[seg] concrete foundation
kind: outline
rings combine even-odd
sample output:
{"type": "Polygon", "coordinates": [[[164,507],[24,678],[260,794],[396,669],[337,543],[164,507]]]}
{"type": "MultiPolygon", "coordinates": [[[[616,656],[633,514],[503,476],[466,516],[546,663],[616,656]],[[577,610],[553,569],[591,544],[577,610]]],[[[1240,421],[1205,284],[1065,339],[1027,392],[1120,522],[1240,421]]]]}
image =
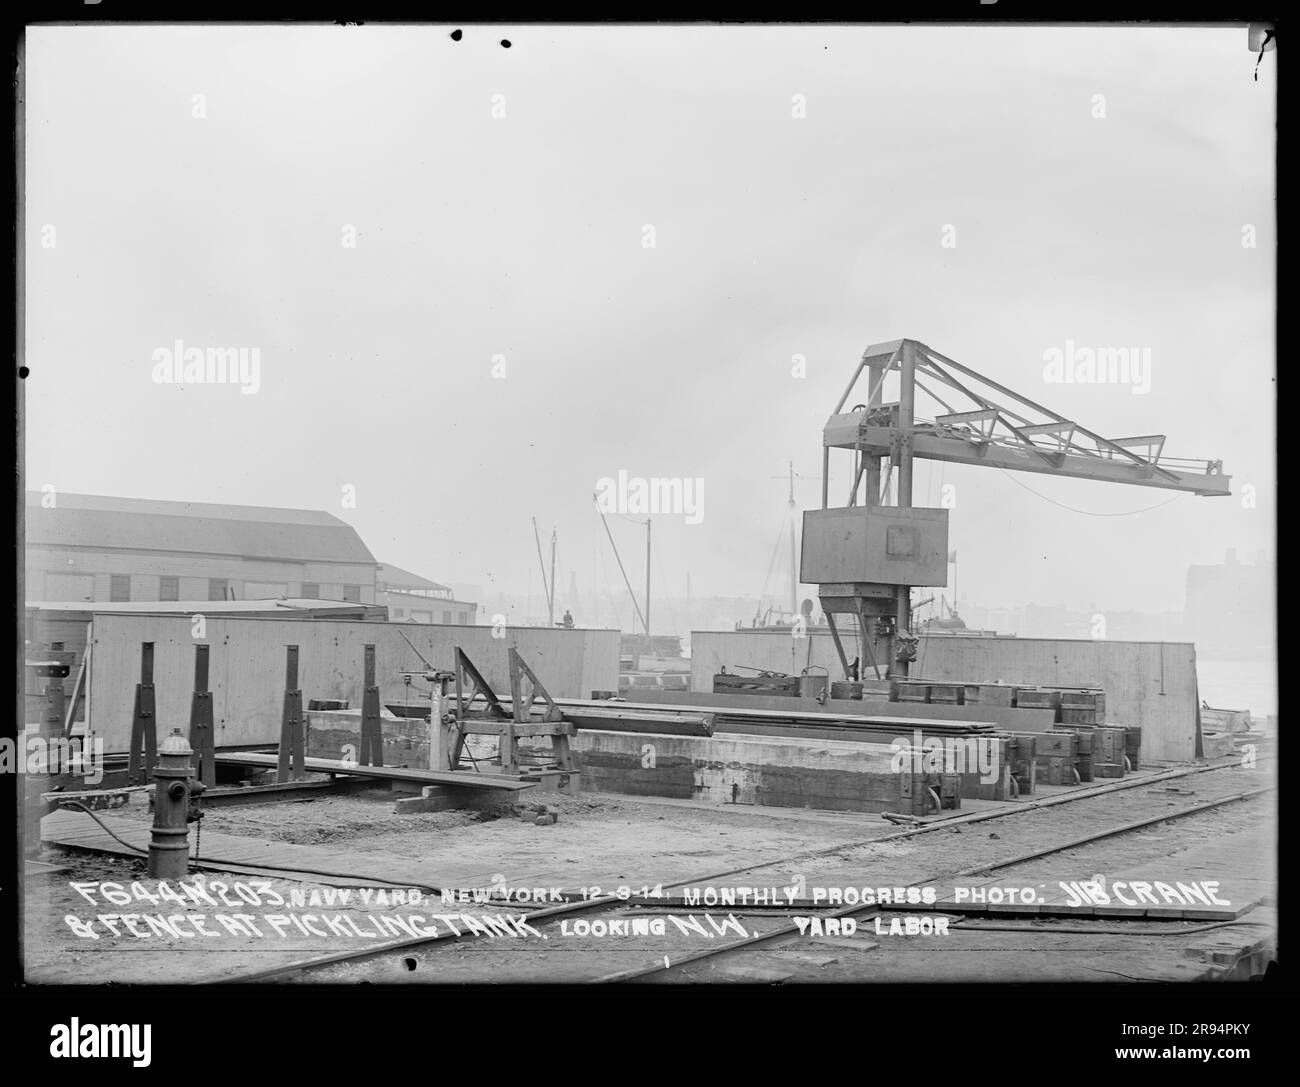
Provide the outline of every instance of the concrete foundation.
{"type": "MultiPolygon", "coordinates": [[[[575,757],[587,790],[678,798],[716,805],[733,804],[866,812],[905,811],[905,773],[898,772],[897,752],[889,744],[716,733],[710,738],[580,731],[574,741],[575,757]]],[[[1005,759],[1000,759],[995,780],[985,784],[975,772],[960,774],[960,796],[993,799],[1011,798],[1010,769],[1005,759]]]]}
{"type": "MultiPolygon", "coordinates": [[[[539,770],[539,790],[589,791],[676,798],[708,804],[735,804],[866,812],[907,811],[896,749],[887,742],[840,741],[798,737],[721,734],[705,737],[579,730],[571,742],[578,774],[539,770]]],[[[308,712],[307,756],[334,759],[354,757],[359,746],[360,710],[308,712]]],[[[428,725],[422,721],[387,717],[382,722],[385,765],[428,768],[428,725]]],[[[1010,800],[1014,789],[1005,739],[980,738],[995,745],[996,779],[986,782],[976,769],[958,775],[958,796],[992,800],[1010,800]]],[[[470,737],[468,750],[482,761],[495,756],[495,738],[470,737]]],[[[545,740],[532,740],[522,746],[547,757],[550,746],[545,740]]],[[[435,794],[449,807],[465,806],[445,788],[435,794]]],[[[440,810],[412,803],[401,810],[440,810]]],[[[436,798],[426,789],[424,799],[436,798]]]]}

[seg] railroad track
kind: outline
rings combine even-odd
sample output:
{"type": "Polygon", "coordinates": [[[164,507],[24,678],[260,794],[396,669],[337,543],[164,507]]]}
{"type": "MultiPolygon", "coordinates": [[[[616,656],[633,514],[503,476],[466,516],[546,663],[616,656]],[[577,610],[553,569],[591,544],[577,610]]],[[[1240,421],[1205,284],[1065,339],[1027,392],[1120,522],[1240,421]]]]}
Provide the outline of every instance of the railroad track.
{"type": "MultiPolygon", "coordinates": [[[[585,933],[603,923],[607,932],[612,923],[693,908],[684,896],[671,893],[746,877],[755,886],[786,886],[794,868],[816,864],[819,857],[843,858],[844,854],[976,824],[998,827],[995,846],[989,837],[968,839],[972,863],[961,869],[895,879],[868,880],[872,885],[915,887],[981,876],[1033,860],[1271,793],[1274,785],[1241,790],[1235,758],[1211,764],[1124,779],[1021,804],[1009,810],[973,814],[941,820],[860,842],[843,843],[771,862],[714,873],[662,886],[663,898],[607,895],[536,908],[510,902],[509,910],[543,935],[571,937],[565,929],[581,918],[585,933]],[[1201,787],[1194,803],[1180,805],[1168,799],[1173,782],[1194,779],[1201,787]],[[1050,845],[1012,852],[1017,838],[1039,840],[1053,829],[1061,833],[1050,845]],[[1140,818],[1115,821],[1116,807],[1147,810],[1140,818]],[[1165,799],[1166,809],[1150,813],[1152,798],[1165,799]],[[1032,823],[1017,818],[1032,811],[1040,814],[1032,823]]],[[[823,922],[845,918],[868,919],[888,911],[858,903],[833,908],[797,903],[793,906],[728,912],[746,918],[745,934],[699,949],[699,941],[682,932],[646,952],[638,966],[613,972],[596,965],[579,980],[600,983],[660,978],[707,960],[737,955],[801,931],[787,916],[815,917],[823,922]]],[[[240,982],[323,980],[373,964],[378,974],[394,974],[393,962],[403,963],[406,973],[440,976],[435,961],[440,952],[469,943],[488,944],[470,935],[439,934],[318,957],[242,976],[240,982]]],[[[593,960],[607,958],[598,952],[612,950],[608,940],[592,947],[568,938],[551,943],[593,952],[593,960]]],[[[855,870],[850,862],[834,878],[846,886],[862,884],[861,863],[855,870]]]]}

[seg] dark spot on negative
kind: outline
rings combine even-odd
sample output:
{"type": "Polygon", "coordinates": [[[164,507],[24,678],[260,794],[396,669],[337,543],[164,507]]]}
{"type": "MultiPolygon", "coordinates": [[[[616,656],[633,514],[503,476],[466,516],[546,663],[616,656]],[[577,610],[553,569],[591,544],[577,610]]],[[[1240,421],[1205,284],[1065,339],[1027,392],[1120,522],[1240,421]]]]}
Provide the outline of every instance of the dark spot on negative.
{"type": "Polygon", "coordinates": [[[502,47],[507,49],[511,47],[511,42],[507,39],[502,39],[500,43],[502,47]]]}
{"type": "Polygon", "coordinates": [[[24,366],[20,366],[18,370],[18,375],[20,379],[24,379],[28,376],[30,372],[28,367],[24,366]]]}
{"type": "Polygon", "coordinates": [[[461,40],[463,33],[461,29],[457,29],[451,32],[450,36],[452,40],[457,41],[461,40]]]}

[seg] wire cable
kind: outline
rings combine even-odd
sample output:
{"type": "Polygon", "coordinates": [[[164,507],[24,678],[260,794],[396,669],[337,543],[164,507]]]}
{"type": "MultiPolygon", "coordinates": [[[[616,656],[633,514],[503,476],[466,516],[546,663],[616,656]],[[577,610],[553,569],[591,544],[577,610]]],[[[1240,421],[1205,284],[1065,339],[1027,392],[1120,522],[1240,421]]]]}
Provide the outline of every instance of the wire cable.
{"type": "Polygon", "coordinates": [[[1055,506],[1080,514],[1089,516],[1104,517],[1130,516],[1154,510],[1170,504],[1183,496],[1179,494],[1163,502],[1135,510],[1110,513],[1082,510],[1054,500],[1036,491],[999,467],[998,471],[1014,483],[1043,500],[1055,506]]]}

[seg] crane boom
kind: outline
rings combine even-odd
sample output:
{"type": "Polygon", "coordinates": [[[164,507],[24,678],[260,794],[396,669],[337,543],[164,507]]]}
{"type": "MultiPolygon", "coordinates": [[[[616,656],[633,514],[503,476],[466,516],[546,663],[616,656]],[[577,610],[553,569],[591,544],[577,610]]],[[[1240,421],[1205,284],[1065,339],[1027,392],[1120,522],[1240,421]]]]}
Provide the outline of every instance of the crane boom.
{"type": "MultiPolygon", "coordinates": [[[[869,346],[822,434],[824,448],[855,450],[864,461],[904,461],[903,448],[911,457],[1181,491],[1204,496],[1230,495],[1230,477],[1223,473],[1221,461],[1164,457],[1165,435],[1154,434],[1108,439],[913,340],[898,340],[869,346]],[[899,404],[881,402],[883,377],[893,369],[903,372],[901,360],[905,343],[914,358],[910,388],[902,391],[899,404]],[[920,390],[945,410],[930,419],[914,418],[904,427],[900,409],[903,402],[913,401],[920,390]],[[870,401],[846,412],[842,410],[864,369],[870,371],[870,401]],[[946,400],[929,387],[922,378],[949,389],[946,400]]],[[[1103,365],[1128,365],[1127,351],[1122,358],[1102,360],[1103,365]]],[[[850,505],[856,504],[857,481],[855,477],[850,505]]]]}

